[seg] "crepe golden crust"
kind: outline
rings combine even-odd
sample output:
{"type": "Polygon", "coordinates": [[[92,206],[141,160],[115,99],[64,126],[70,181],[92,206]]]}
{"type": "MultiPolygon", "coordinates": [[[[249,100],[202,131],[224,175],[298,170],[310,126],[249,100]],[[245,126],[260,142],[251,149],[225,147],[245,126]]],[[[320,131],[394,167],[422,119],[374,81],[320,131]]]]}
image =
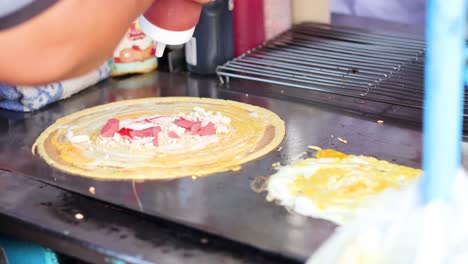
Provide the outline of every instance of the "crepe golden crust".
{"type": "Polygon", "coordinates": [[[227,100],[186,97],[164,97],[160,98],[150,98],[122,101],[90,108],[59,119],[39,136],[32,148],[33,153],[37,152],[49,165],[67,173],[105,180],[131,180],[170,179],[189,176],[203,176],[219,172],[240,169],[240,165],[260,157],[275,149],[281,142],[285,135],[285,126],[283,121],[275,114],[263,108],[247,104],[227,100]],[[144,149],[133,149],[120,145],[104,145],[96,143],[100,134],[100,130],[109,118],[136,118],[147,115],[174,115],[191,111],[195,107],[200,107],[209,111],[218,112],[231,119],[231,132],[224,134],[220,134],[217,142],[208,144],[200,149],[186,149],[169,152],[151,151],[144,149]],[[67,135],[71,131],[76,135],[88,135],[90,143],[84,145],[71,143],[67,135]]]}

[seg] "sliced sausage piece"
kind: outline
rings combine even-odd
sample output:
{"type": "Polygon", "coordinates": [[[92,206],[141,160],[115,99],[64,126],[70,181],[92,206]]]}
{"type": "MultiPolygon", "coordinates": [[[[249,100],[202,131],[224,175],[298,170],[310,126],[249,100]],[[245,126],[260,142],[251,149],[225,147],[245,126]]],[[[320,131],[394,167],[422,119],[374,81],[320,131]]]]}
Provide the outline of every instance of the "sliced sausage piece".
{"type": "Polygon", "coordinates": [[[180,137],[176,132],[172,131],[171,130],[168,134],[169,137],[172,138],[180,138],[180,137]]]}
{"type": "Polygon", "coordinates": [[[119,130],[118,133],[119,134],[122,136],[126,136],[130,138],[133,138],[134,136],[133,134],[134,130],[129,128],[123,128],[119,130]]]}
{"type": "Polygon", "coordinates": [[[216,130],[215,125],[211,122],[209,122],[206,126],[202,127],[197,133],[198,135],[203,136],[207,136],[216,134],[216,130]]]}
{"type": "Polygon", "coordinates": [[[117,133],[119,130],[120,121],[118,119],[112,118],[110,118],[102,128],[100,134],[104,137],[113,137],[115,133],[117,133]]]}
{"type": "Polygon", "coordinates": [[[196,135],[200,129],[201,127],[201,122],[197,122],[197,123],[193,125],[190,129],[190,133],[193,135],[196,135]]]}
{"type": "Polygon", "coordinates": [[[132,134],[134,136],[142,138],[145,137],[153,137],[157,136],[157,135],[161,130],[162,129],[158,126],[153,126],[155,127],[151,127],[141,130],[134,130],[132,134]]]}
{"type": "Polygon", "coordinates": [[[191,129],[197,122],[192,121],[184,119],[185,118],[181,117],[180,118],[174,121],[174,124],[181,127],[188,129],[191,129]]]}

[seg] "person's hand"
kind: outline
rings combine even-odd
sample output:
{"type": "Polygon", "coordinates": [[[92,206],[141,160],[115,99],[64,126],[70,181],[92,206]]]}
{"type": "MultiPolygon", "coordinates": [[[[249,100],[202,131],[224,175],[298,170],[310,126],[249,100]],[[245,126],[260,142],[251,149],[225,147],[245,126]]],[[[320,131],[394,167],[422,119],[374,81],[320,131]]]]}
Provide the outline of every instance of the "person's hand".
{"type": "Polygon", "coordinates": [[[70,0],[66,1],[58,1],[46,10],[21,24],[5,30],[0,30],[0,82],[12,85],[40,85],[68,79],[83,75],[98,67],[112,55],[117,45],[121,40],[131,23],[152,4],[153,0],[70,0]],[[35,64],[31,62],[37,60],[35,64]]]}

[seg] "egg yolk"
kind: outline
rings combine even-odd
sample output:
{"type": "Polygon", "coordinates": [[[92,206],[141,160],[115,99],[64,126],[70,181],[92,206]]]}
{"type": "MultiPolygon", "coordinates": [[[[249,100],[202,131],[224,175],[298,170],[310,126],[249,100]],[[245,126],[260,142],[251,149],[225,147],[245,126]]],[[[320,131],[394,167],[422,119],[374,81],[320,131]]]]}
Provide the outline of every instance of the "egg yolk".
{"type": "Polygon", "coordinates": [[[336,158],[341,159],[346,157],[347,155],[344,153],[331,149],[326,149],[322,150],[319,150],[316,154],[316,158],[336,158]]]}
{"type": "Polygon", "coordinates": [[[317,159],[310,159],[311,161],[315,160],[319,168],[310,175],[303,175],[295,178],[289,186],[290,191],[297,196],[305,196],[314,201],[314,204],[321,209],[325,209],[331,207],[358,208],[362,201],[374,196],[388,188],[398,189],[410,183],[423,173],[421,170],[398,165],[381,160],[369,157],[348,155],[337,151],[329,150],[318,151],[317,159]],[[336,158],[331,162],[320,162],[320,158],[336,158]]]}

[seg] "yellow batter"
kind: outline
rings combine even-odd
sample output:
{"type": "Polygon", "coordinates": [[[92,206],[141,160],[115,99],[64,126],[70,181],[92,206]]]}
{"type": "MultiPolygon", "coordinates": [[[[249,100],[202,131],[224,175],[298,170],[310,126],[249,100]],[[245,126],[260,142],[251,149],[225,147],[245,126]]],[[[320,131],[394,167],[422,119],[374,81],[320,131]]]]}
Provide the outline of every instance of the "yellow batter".
{"type": "Polygon", "coordinates": [[[169,179],[188,176],[203,176],[218,172],[239,169],[241,164],[263,156],[277,147],[285,136],[284,122],[275,114],[263,108],[233,101],[215,99],[184,97],[163,97],[123,101],[90,108],[59,119],[42,133],[36,141],[33,148],[48,164],[67,173],[100,179],[124,180],[129,179],[143,180],[154,179],[169,179]],[[167,142],[157,147],[129,144],[130,139],[118,136],[117,141],[112,138],[103,138],[100,131],[109,119],[132,120],[147,116],[172,116],[191,112],[198,107],[208,112],[218,113],[229,120],[224,132],[204,138],[196,137],[202,142],[192,146],[190,140],[174,139],[166,139],[167,142]],[[179,140],[183,142],[171,148],[170,142],[179,140]]]}

